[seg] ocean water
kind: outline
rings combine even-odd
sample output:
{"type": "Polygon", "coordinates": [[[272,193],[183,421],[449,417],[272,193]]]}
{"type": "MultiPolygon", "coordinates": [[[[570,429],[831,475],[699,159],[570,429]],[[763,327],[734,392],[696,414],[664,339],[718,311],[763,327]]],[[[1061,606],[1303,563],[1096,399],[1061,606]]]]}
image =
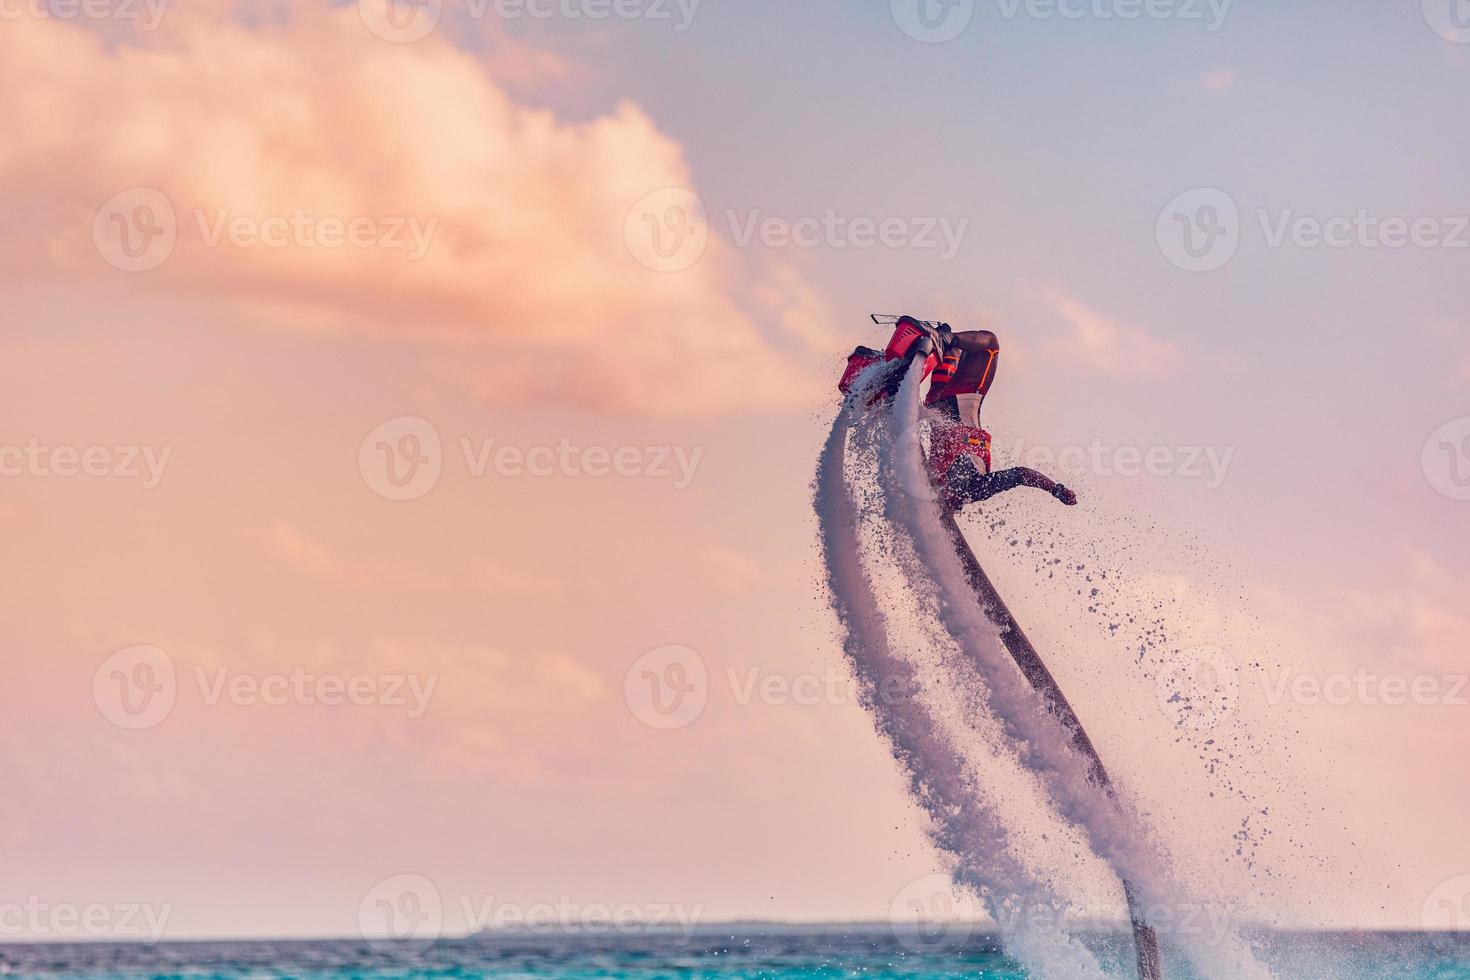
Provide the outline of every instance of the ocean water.
{"type": "MultiPolygon", "coordinates": [[[[866,932],[841,934],[785,934],[703,935],[687,940],[671,936],[478,938],[438,941],[430,945],[371,943],[360,940],[298,941],[37,944],[0,946],[0,972],[9,977],[86,978],[342,978],[494,977],[549,978],[963,977],[1020,980],[1026,975],[1003,955],[993,937],[978,935],[928,948],[912,937],[866,932]]],[[[1470,978],[1470,934],[1273,934],[1256,939],[1257,947],[1278,977],[1335,980],[1470,978]]],[[[1123,950],[1117,940],[1093,939],[1102,959],[1117,964],[1123,950]]],[[[1189,976],[1175,964],[1166,973],[1171,978],[1189,976]]]]}

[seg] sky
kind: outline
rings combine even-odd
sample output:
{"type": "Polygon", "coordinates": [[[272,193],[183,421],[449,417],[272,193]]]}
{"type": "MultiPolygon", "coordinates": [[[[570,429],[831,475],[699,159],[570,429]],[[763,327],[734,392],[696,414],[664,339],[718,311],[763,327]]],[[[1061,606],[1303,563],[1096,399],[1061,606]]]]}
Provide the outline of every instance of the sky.
{"type": "MultiPolygon", "coordinates": [[[[823,587],[809,487],[848,350],[885,339],[866,315],[904,312],[998,332],[1003,365],[985,411],[1001,459],[1060,472],[1083,500],[1074,512],[1020,493],[967,520],[970,535],[1117,772],[1189,872],[1275,925],[1470,927],[1469,794],[1456,762],[1469,750],[1470,324],[1465,317],[1470,12],[1463,3],[1045,0],[766,0],[280,3],[0,2],[0,88],[10,93],[0,163],[0,525],[7,684],[0,938],[356,935],[410,895],[446,933],[541,907],[724,919],[886,920],[939,866],[900,774],[850,690],[823,587]],[[1227,692],[1222,715],[1181,728],[1164,692],[1182,676],[1227,692]],[[1169,651],[1142,665],[1111,611],[1167,622],[1169,651]],[[1050,578],[1035,569],[1047,544],[1114,574],[1094,604],[1084,574],[1050,578]],[[669,714],[648,676],[690,685],[695,697],[669,714]],[[1240,749],[1223,769],[1200,761],[1209,737],[1240,749]],[[1233,835],[1254,812],[1249,860],[1233,835]]],[[[1083,900],[1107,893],[1102,869],[1084,866],[1083,900]]]]}

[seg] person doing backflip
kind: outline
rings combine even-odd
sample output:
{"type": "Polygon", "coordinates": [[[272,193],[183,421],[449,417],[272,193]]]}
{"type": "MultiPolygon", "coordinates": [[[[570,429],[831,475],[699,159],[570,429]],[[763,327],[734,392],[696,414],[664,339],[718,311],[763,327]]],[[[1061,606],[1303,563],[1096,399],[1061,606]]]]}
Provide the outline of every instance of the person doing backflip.
{"type": "Polygon", "coordinates": [[[858,373],[878,360],[907,362],[916,356],[925,358],[925,373],[930,385],[925,398],[926,412],[932,424],[928,464],[945,506],[954,511],[1021,486],[1041,489],[1069,507],[1078,501],[1074,492],[1034,469],[1019,466],[993,472],[991,464],[991,436],[981,426],[980,412],[985,398],[996,377],[1000,350],[997,335],[987,330],[955,332],[945,323],[926,323],[910,316],[897,317],[893,337],[883,352],[860,346],[850,357],[839,388],[848,392],[858,373]]]}

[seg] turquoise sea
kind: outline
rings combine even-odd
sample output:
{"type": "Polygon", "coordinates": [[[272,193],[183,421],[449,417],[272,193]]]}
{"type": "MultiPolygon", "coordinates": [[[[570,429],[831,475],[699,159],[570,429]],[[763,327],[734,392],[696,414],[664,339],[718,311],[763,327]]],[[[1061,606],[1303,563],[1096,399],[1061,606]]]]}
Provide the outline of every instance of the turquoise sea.
{"type": "MultiPolygon", "coordinates": [[[[300,941],[32,944],[0,945],[0,973],[10,977],[65,978],[225,978],[247,980],[278,978],[598,978],[969,977],[1019,980],[1025,976],[1001,952],[993,936],[971,935],[962,942],[926,946],[912,938],[873,931],[852,931],[841,933],[781,932],[702,934],[688,940],[667,936],[488,938],[441,940],[428,945],[369,943],[362,940],[300,941]]],[[[1279,978],[1444,980],[1470,977],[1470,934],[1292,933],[1259,937],[1258,950],[1279,978]]],[[[1118,964],[1117,976],[1125,977],[1123,944],[1114,939],[1092,940],[1105,960],[1118,964]]],[[[1167,976],[1184,978],[1190,975],[1176,963],[1167,976]]]]}

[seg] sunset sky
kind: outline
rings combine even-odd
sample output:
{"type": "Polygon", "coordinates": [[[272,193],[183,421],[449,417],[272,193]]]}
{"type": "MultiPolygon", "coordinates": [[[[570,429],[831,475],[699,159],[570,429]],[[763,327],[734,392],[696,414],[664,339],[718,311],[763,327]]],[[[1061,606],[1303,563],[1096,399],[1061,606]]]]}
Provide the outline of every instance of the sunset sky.
{"type": "MultiPolygon", "coordinates": [[[[483,902],[695,908],[701,918],[885,919],[908,884],[939,869],[899,773],[850,690],[823,587],[809,487],[847,351],[886,339],[867,314],[906,312],[999,333],[1003,365],[985,411],[1000,458],[1062,473],[1083,499],[1074,511],[1023,490],[965,525],[1116,771],[1186,868],[1280,925],[1469,927],[1470,602],[1470,193],[1470,19],[1433,0],[1072,2],[883,0],[596,0],[101,3],[92,17],[0,0],[0,89],[8,93],[0,159],[0,602],[7,630],[0,911],[38,905],[168,908],[167,937],[356,934],[373,889],[401,874],[432,881],[452,932],[483,902]],[[1204,650],[1237,681],[1228,716],[1179,736],[1160,684],[1204,650]],[[634,696],[647,654],[674,645],[706,672],[695,715],[664,725],[634,696]],[[1173,651],[1141,665],[1112,612],[1165,619],[1173,651]],[[1081,577],[1034,572],[1046,545],[1113,575],[1094,614],[1081,577]],[[1255,866],[1233,854],[1242,809],[1270,811],[1255,866]],[[1241,754],[1224,775],[1199,763],[1198,739],[1227,732],[1241,754]]],[[[74,938],[63,925],[0,914],[0,938],[74,938]]]]}

